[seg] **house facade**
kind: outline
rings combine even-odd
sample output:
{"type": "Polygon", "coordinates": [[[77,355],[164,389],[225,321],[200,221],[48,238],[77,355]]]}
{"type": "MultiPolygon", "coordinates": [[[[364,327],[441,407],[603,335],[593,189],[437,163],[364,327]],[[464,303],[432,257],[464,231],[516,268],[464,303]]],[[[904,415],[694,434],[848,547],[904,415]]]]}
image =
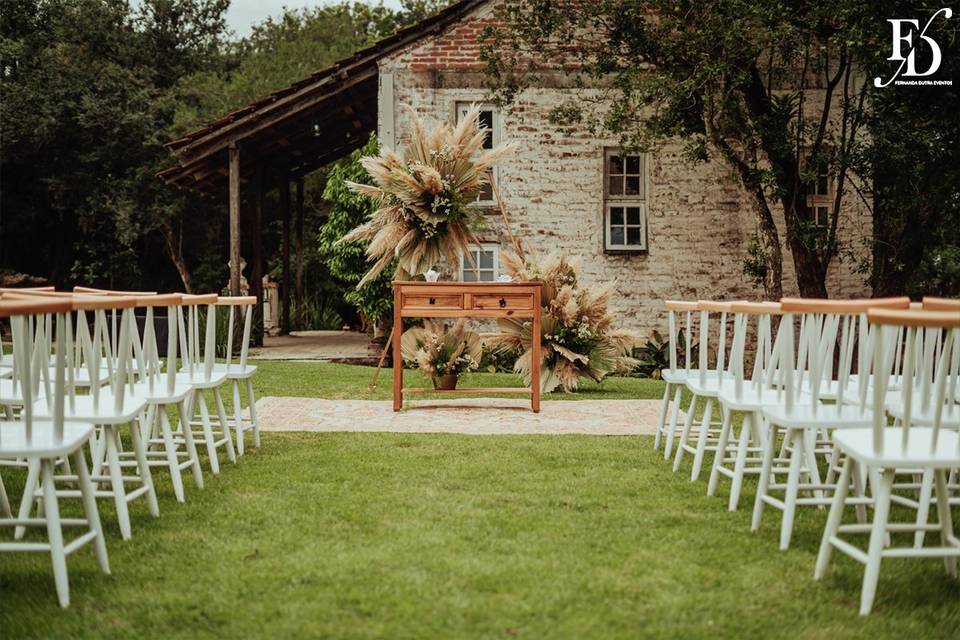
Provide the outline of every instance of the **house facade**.
{"type": "MultiPolygon", "coordinates": [[[[481,119],[491,130],[490,144],[515,141],[518,150],[500,164],[495,176],[515,233],[529,250],[543,254],[556,251],[580,258],[582,280],[594,283],[616,283],[610,306],[623,326],[645,335],[663,323],[662,299],[757,299],[764,293],[742,271],[755,230],[755,216],[734,172],[720,160],[693,165],[683,160],[681,140],[667,141],[648,153],[622,155],[615,138],[604,139],[586,131],[563,134],[548,120],[551,108],[578,93],[560,76],[546,74],[542,85],[525,89],[511,106],[501,109],[488,102],[477,39],[485,27],[496,24],[492,1],[476,5],[452,25],[426,33],[407,45],[379,58],[378,134],[382,144],[399,150],[411,136],[409,108],[426,121],[456,122],[472,103],[484,104],[481,119]]],[[[872,222],[868,208],[848,194],[838,227],[838,237],[847,254],[831,262],[827,289],[832,297],[869,296],[869,288],[856,266],[868,246],[872,222]]],[[[489,222],[481,236],[483,251],[476,250],[480,270],[453,265],[454,278],[490,280],[499,275],[500,252],[510,247],[499,210],[489,193],[480,196],[489,222]]],[[[797,293],[790,250],[783,246],[784,293],[797,293]]],[[[827,199],[831,186],[827,177],[809,197],[827,199]]],[[[782,212],[774,211],[781,237],[785,236],[782,212]]]]}

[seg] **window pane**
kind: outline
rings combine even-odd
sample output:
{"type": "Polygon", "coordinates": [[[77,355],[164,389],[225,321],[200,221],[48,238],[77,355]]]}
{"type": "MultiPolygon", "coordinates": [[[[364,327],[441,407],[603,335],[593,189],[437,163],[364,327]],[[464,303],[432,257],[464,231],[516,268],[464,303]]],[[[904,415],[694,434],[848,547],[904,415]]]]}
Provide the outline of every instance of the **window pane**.
{"type": "Polygon", "coordinates": [[[624,216],[623,218],[624,211],[622,207],[612,207],[610,210],[610,225],[622,225],[624,221],[624,216]]]}
{"type": "Polygon", "coordinates": [[[462,280],[465,282],[473,282],[477,281],[476,273],[474,271],[471,265],[467,264],[464,267],[464,271],[462,280]]]}
{"type": "Polygon", "coordinates": [[[829,195],[828,182],[828,177],[825,175],[818,176],[817,187],[818,195],[829,195]]]}
{"type": "Polygon", "coordinates": [[[491,270],[480,270],[480,281],[487,282],[494,282],[494,272],[491,270]]]}
{"type": "Polygon", "coordinates": [[[640,176],[627,176],[625,185],[625,193],[628,195],[638,195],[640,192],[640,176]]]}
{"type": "Polygon", "coordinates": [[[481,126],[487,128],[486,137],[483,146],[484,149],[493,149],[493,112],[488,110],[479,111],[479,121],[481,126]]]}
{"type": "Polygon", "coordinates": [[[477,202],[489,202],[494,200],[493,191],[492,185],[488,183],[481,188],[477,198],[477,202]]]}
{"type": "Polygon", "coordinates": [[[481,255],[480,254],[479,267],[482,269],[493,269],[493,251],[483,251],[481,255]]]}
{"type": "Polygon", "coordinates": [[[627,245],[641,245],[641,227],[627,227],[627,245]]]}
{"type": "Polygon", "coordinates": [[[829,223],[829,211],[827,207],[817,207],[817,225],[827,226],[829,223]]]}
{"type": "Polygon", "coordinates": [[[640,209],[637,207],[628,207],[626,211],[627,211],[627,224],[636,225],[640,225],[640,209]]]}
{"type": "Polygon", "coordinates": [[[632,155],[626,157],[626,173],[638,175],[640,172],[640,157],[636,155],[632,155]]]}
{"type": "Polygon", "coordinates": [[[613,175],[616,174],[623,174],[623,158],[615,155],[610,157],[609,174],[613,175]]]}
{"type": "Polygon", "coordinates": [[[624,243],[624,231],[623,227],[612,227],[610,234],[611,241],[611,245],[617,245],[622,246],[624,243]]]}
{"type": "Polygon", "coordinates": [[[623,176],[610,176],[609,181],[609,195],[623,195],[624,180],[623,176]]]}

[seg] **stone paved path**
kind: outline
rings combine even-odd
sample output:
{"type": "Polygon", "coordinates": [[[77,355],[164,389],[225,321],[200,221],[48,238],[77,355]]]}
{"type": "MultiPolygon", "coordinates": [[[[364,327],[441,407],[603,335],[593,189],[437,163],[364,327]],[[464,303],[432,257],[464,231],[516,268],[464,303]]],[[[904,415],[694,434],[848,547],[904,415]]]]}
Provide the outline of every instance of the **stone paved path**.
{"type": "Polygon", "coordinates": [[[270,431],[457,433],[478,435],[489,434],[569,434],[624,435],[653,434],[658,415],[660,400],[607,400],[543,401],[540,414],[531,413],[528,400],[474,398],[447,400],[416,400],[399,413],[393,413],[391,401],[336,400],[268,396],[257,400],[257,409],[262,429],[270,431]]]}

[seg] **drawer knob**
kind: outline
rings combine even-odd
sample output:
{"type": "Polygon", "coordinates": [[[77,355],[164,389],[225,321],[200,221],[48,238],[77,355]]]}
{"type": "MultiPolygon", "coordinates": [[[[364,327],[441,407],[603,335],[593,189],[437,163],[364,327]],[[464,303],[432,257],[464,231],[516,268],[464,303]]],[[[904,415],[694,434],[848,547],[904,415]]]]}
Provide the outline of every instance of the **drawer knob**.
{"type": "Polygon", "coordinates": [[[499,302],[499,306],[502,308],[506,306],[506,301],[504,297],[500,297],[499,302]]]}
{"type": "Polygon", "coordinates": [[[429,300],[429,304],[432,305],[436,304],[436,300],[434,297],[430,297],[429,300]]]}

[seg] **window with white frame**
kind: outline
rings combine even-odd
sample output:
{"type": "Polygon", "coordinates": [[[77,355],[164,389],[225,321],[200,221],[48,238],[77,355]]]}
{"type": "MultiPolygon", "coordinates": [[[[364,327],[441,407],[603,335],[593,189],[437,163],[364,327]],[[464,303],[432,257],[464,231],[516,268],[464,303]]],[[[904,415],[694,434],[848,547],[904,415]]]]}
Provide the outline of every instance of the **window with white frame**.
{"type": "MultiPolygon", "coordinates": [[[[806,202],[808,208],[813,215],[813,224],[818,227],[829,227],[834,198],[834,181],[826,161],[816,162],[816,173],[807,185],[806,202]]],[[[813,158],[807,158],[807,164],[810,168],[815,164],[813,158]]]]}
{"type": "Polygon", "coordinates": [[[624,153],[621,149],[605,149],[604,160],[604,209],[605,247],[606,251],[643,251],[647,249],[646,213],[647,207],[646,169],[647,159],[646,154],[636,153],[624,153]]]}
{"type": "MultiPolygon", "coordinates": [[[[481,126],[487,129],[487,134],[483,144],[483,150],[492,149],[501,143],[502,135],[502,130],[499,110],[495,107],[490,105],[482,105],[479,114],[479,121],[481,126]]],[[[483,187],[477,199],[478,204],[491,206],[496,204],[491,185],[487,184],[483,187]]],[[[457,102],[456,107],[456,119],[458,124],[465,117],[474,103],[464,102],[457,102]]],[[[493,174],[494,179],[498,179],[498,170],[494,167],[493,174]]]]}
{"type": "Polygon", "coordinates": [[[471,246],[467,252],[470,257],[465,254],[461,256],[460,272],[462,282],[495,282],[499,274],[499,246],[495,244],[485,244],[478,246],[471,246]]]}

